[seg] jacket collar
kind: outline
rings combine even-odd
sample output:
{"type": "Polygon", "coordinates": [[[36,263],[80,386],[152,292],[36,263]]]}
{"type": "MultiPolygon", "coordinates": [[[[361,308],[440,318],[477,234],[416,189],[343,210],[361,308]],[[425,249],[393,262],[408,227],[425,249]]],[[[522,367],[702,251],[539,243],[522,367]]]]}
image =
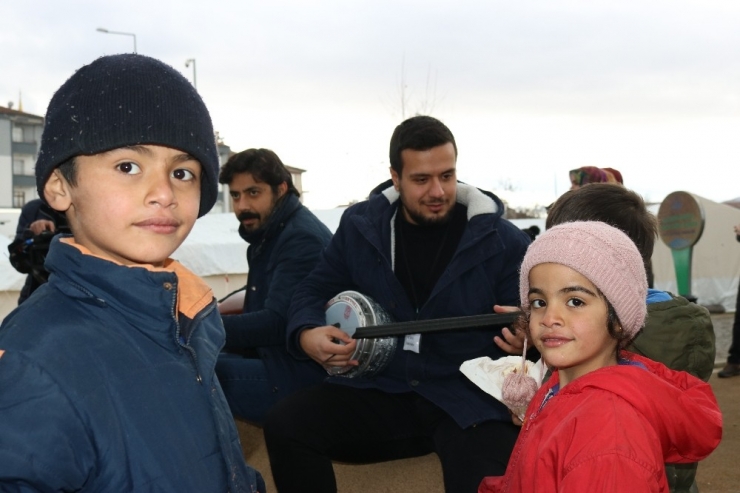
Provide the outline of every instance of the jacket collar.
{"type": "MultiPolygon", "coordinates": [[[[498,197],[489,192],[484,192],[470,185],[458,181],[457,186],[457,197],[456,202],[468,207],[467,219],[470,220],[477,215],[486,214],[495,214],[499,217],[503,212],[503,204],[498,197]]],[[[380,194],[386,198],[389,204],[399,206],[400,193],[392,186],[381,191],[380,194]]]]}
{"type": "Polygon", "coordinates": [[[151,326],[151,318],[172,320],[179,312],[192,319],[213,301],[213,293],[207,284],[175,260],[169,258],[162,268],[146,265],[128,267],[95,255],[68,236],[62,237],[58,236],[53,239],[44,265],[51,274],[49,283],[74,298],[97,305],[115,308],[126,317],[151,326]]]}

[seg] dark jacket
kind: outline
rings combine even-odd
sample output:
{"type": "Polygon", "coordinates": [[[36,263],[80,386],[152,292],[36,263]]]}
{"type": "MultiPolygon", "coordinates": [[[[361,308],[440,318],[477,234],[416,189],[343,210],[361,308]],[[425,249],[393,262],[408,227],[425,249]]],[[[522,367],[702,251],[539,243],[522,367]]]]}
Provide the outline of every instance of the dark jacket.
{"type": "Polygon", "coordinates": [[[0,361],[0,490],[29,488],[37,491],[142,492],[253,492],[264,488],[261,477],[244,462],[236,427],[213,369],[224,340],[223,329],[210,288],[174,260],[164,270],[122,266],[82,252],[76,247],[55,239],[52,243],[45,266],[52,273],[47,283],[3,321],[0,331],[0,346],[5,352],[0,361]]]}
{"type": "Polygon", "coordinates": [[[289,355],[285,346],[285,332],[288,310],[293,292],[299,283],[316,266],[323,251],[332,237],[331,232],[317,217],[301,204],[295,195],[289,193],[276,207],[264,228],[248,235],[241,226],[239,233],[250,245],[247,251],[249,270],[243,312],[238,315],[224,315],[223,320],[226,331],[226,350],[242,351],[255,348],[267,369],[271,385],[280,398],[299,389],[321,382],[327,375],[324,369],[312,361],[298,360],[289,355]]]}
{"type": "MultiPolygon", "coordinates": [[[[297,340],[302,329],[325,325],[324,304],[343,290],[355,290],[373,298],[397,321],[450,317],[491,313],[494,304],[518,305],[518,269],[529,242],[528,236],[502,217],[504,207],[498,198],[484,194],[472,186],[458,183],[457,201],[467,207],[467,225],[454,256],[434,287],[429,298],[417,315],[404,289],[394,274],[394,219],[398,209],[398,192],[391,188],[347,209],[334,236],[319,265],[297,289],[292,302],[288,326],[288,348],[297,357],[306,358],[297,340]]],[[[480,329],[422,335],[419,353],[402,350],[402,340],[388,367],[374,378],[353,378],[333,377],[330,381],[360,388],[374,388],[389,392],[416,392],[442,408],[464,428],[491,419],[509,421],[510,415],[504,406],[469,382],[458,369],[465,360],[486,356],[496,359],[505,355],[492,340],[501,331],[480,329]]]]}
{"type": "Polygon", "coordinates": [[[628,350],[662,363],[674,370],[688,372],[705,381],[710,379],[714,366],[716,347],[712,321],[708,310],[704,307],[690,302],[684,298],[667,293],[671,296],[671,300],[648,304],[648,314],[645,326],[628,346],[628,350]]]}
{"type": "Polygon", "coordinates": [[[48,277],[48,273],[43,266],[43,262],[48,246],[48,242],[53,234],[64,232],[69,233],[65,217],[52,209],[40,199],[35,199],[26,203],[21,210],[14,240],[8,247],[10,254],[11,263],[19,272],[28,274],[18,300],[18,304],[24,302],[48,277]],[[53,222],[56,229],[54,233],[48,232],[34,238],[29,228],[32,223],[42,219],[53,222]]]}

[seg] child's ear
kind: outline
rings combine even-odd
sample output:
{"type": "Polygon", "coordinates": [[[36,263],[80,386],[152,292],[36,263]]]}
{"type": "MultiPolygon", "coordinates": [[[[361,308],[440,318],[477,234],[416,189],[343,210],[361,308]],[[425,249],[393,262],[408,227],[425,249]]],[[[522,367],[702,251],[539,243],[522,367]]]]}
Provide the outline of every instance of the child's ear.
{"type": "Polygon", "coordinates": [[[68,210],[72,203],[69,184],[62,175],[59,169],[55,169],[47,181],[44,187],[44,196],[48,204],[54,209],[60,212],[64,212],[68,210]]]}

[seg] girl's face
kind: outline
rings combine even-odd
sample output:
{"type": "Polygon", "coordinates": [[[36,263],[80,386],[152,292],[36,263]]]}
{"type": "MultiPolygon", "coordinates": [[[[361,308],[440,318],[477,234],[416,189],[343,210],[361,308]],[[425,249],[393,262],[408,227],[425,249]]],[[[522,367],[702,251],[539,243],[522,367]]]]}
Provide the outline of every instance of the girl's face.
{"type": "Polygon", "coordinates": [[[594,284],[574,270],[561,264],[545,263],[536,266],[530,270],[529,279],[530,287],[528,297],[531,309],[529,326],[530,336],[547,364],[559,370],[561,388],[575,379],[597,369],[617,364],[616,351],[618,341],[610,336],[607,327],[607,303],[594,284]]]}

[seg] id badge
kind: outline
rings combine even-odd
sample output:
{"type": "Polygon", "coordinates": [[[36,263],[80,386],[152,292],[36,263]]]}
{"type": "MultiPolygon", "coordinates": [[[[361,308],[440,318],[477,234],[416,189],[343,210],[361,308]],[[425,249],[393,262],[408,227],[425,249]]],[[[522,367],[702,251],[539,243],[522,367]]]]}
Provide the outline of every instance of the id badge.
{"type": "Polygon", "coordinates": [[[409,351],[417,353],[421,352],[420,351],[420,346],[421,334],[410,334],[405,336],[403,349],[409,351]]]}

